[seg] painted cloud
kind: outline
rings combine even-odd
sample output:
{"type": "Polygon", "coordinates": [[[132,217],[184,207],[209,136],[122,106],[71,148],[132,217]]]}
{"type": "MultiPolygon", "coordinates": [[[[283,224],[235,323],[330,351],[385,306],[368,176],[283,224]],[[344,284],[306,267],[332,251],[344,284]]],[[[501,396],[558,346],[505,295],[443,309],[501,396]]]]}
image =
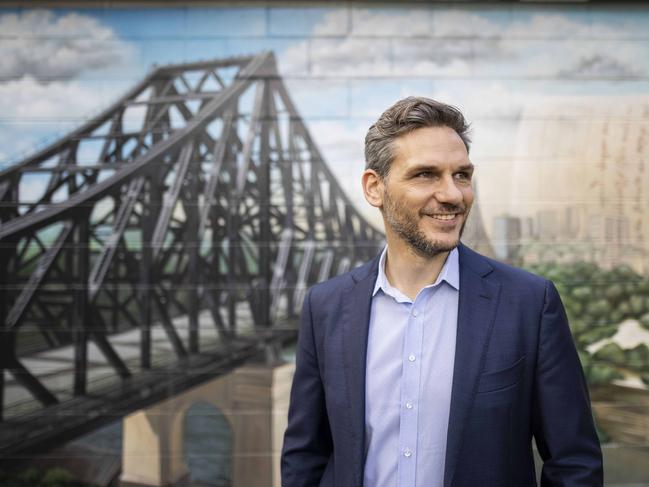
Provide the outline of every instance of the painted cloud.
{"type": "Polygon", "coordinates": [[[4,37],[0,47],[0,77],[6,80],[30,76],[42,82],[74,78],[83,72],[111,66],[124,60],[130,53],[129,45],[120,40],[111,29],[102,25],[93,17],[72,13],[59,16],[48,10],[29,10],[19,14],[7,14],[0,16],[0,30],[4,37]]]}

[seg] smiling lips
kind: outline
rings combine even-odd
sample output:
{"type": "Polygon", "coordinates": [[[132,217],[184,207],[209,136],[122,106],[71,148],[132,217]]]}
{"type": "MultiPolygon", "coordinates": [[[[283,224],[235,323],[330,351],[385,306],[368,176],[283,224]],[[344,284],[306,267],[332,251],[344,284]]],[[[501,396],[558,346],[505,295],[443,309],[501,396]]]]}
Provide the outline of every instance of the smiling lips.
{"type": "Polygon", "coordinates": [[[458,216],[464,214],[461,212],[457,213],[450,213],[424,214],[427,216],[437,220],[444,221],[448,221],[453,220],[458,216]]]}
{"type": "Polygon", "coordinates": [[[451,220],[455,218],[457,214],[434,214],[430,215],[427,215],[435,219],[442,220],[451,220]]]}

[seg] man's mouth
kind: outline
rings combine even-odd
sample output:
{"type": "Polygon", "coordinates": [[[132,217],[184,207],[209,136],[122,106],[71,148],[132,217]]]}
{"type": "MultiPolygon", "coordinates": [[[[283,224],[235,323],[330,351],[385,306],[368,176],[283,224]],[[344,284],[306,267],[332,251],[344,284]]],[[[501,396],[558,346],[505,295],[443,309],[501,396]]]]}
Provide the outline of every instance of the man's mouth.
{"type": "Polygon", "coordinates": [[[428,214],[428,213],[425,215],[435,219],[443,221],[449,221],[455,219],[455,217],[462,214],[461,212],[459,213],[434,213],[428,214]]]}
{"type": "Polygon", "coordinates": [[[435,218],[435,220],[451,220],[456,217],[460,213],[438,213],[434,214],[428,216],[435,218]]]}

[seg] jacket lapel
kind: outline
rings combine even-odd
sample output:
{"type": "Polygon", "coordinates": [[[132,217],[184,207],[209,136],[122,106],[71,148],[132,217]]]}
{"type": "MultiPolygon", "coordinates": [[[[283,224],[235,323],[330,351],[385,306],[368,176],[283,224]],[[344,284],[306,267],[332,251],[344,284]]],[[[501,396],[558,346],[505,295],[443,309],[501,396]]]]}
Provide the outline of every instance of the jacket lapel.
{"type": "Polygon", "coordinates": [[[350,452],[352,457],[348,459],[353,467],[355,485],[361,486],[364,464],[365,399],[365,382],[367,345],[372,293],[376,280],[380,255],[367,264],[352,272],[353,285],[345,291],[347,295],[342,317],[343,335],[343,356],[347,386],[346,390],[348,407],[350,414],[350,452]]]}
{"type": "Polygon", "coordinates": [[[468,417],[474,398],[479,376],[483,368],[487,347],[491,333],[499,299],[500,285],[484,278],[493,270],[487,260],[460,244],[459,249],[460,279],[460,287],[455,358],[445,465],[444,486],[449,487],[452,482],[461,446],[463,429],[468,417]]]}

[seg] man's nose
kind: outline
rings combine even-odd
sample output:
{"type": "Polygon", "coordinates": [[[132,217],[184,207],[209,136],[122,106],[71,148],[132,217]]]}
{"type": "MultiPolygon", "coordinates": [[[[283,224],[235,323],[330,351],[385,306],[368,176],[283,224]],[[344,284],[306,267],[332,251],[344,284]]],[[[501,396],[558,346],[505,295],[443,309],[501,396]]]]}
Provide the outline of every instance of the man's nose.
{"type": "Polygon", "coordinates": [[[448,203],[457,205],[463,202],[463,193],[458,187],[452,175],[441,179],[438,187],[435,193],[435,198],[441,203],[448,203]]]}

